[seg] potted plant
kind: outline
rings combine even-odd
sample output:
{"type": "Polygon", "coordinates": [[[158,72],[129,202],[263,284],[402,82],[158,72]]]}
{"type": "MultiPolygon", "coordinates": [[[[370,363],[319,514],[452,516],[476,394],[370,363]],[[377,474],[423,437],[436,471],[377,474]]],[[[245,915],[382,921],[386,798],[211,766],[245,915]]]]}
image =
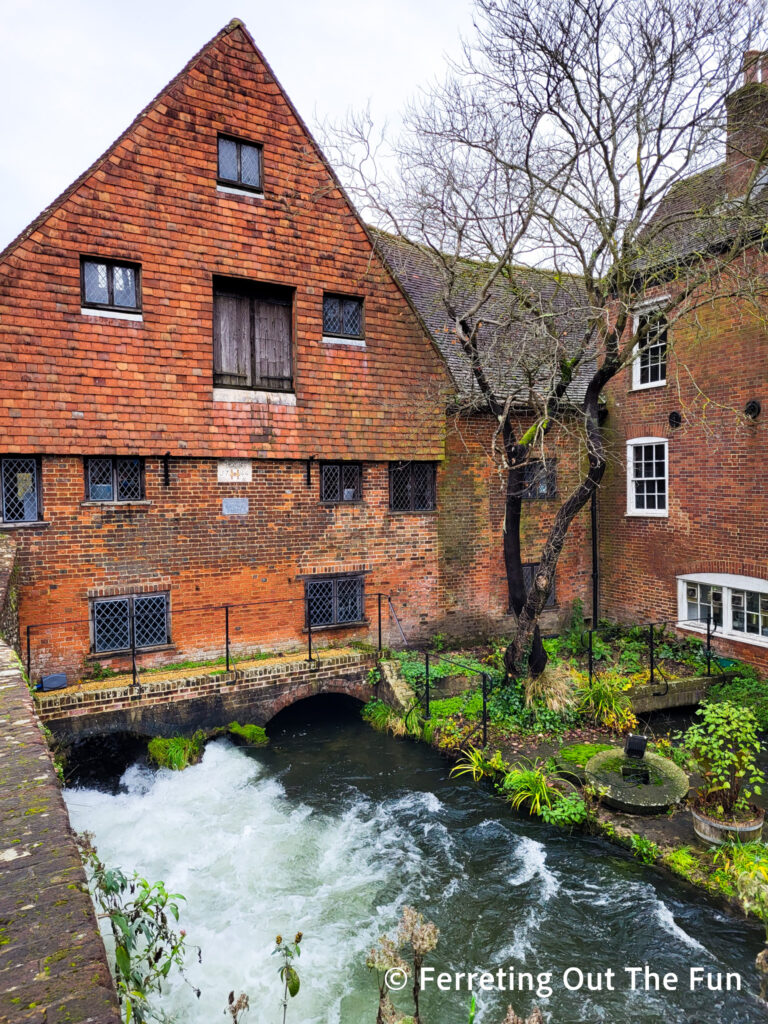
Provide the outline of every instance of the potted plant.
{"type": "Polygon", "coordinates": [[[748,709],[724,700],[720,703],[705,704],[697,713],[701,720],[690,727],[685,737],[685,745],[695,758],[702,776],[692,811],[695,832],[701,839],[718,845],[729,839],[744,841],[760,840],[765,813],[749,801],[753,794],[759,794],[764,775],[757,766],[756,759],[761,747],[755,715],[748,709]]]}

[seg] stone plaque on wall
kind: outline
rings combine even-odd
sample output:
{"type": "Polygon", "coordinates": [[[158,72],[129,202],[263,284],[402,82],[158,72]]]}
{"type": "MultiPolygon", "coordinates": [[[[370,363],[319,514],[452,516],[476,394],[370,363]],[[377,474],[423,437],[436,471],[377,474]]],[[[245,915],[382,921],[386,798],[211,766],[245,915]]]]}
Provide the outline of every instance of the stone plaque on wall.
{"type": "Polygon", "coordinates": [[[220,459],[218,462],[218,482],[223,483],[243,483],[252,481],[252,462],[248,459],[220,459]]]}
{"type": "Polygon", "coordinates": [[[222,500],[222,513],[225,515],[247,515],[249,511],[249,502],[248,498],[226,498],[222,500]]]}

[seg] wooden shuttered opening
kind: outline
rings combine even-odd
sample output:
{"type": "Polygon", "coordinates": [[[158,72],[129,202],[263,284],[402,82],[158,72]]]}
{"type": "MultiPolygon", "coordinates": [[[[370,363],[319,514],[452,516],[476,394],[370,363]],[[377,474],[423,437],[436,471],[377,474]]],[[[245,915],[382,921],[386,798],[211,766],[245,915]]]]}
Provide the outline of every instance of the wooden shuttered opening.
{"type": "Polygon", "coordinates": [[[290,391],[293,387],[292,370],[292,294],[289,289],[269,288],[244,282],[214,280],[214,385],[255,389],[290,391]]]}
{"type": "Polygon", "coordinates": [[[229,386],[244,387],[252,386],[251,300],[247,296],[223,293],[214,294],[214,367],[215,383],[229,386]]]}

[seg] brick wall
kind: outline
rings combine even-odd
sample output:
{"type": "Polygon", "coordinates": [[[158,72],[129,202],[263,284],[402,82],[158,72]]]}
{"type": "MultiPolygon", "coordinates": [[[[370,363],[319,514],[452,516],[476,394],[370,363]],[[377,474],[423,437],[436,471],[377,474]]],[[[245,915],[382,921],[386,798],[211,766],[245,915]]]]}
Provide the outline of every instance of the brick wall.
{"type": "MultiPolygon", "coordinates": [[[[604,614],[628,622],[678,618],[676,576],[696,572],[736,574],[768,579],[768,533],[765,528],[768,488],[765,466],[768,449],[768,335],[754,316],[730,302],[703,307],[698,313],[699,327],[677,328],[665,386],[632,392],[630,368],[610,386],[607,430],[613,455],[601,492],[601,571],[604,614]],[[635,437],[668,438],[669,466],[669,516],[663,519],[626,516],[625,441],[635,437]],[[755,421],[746,420],[742,412],[750,399],[762,400],[762,413],[755,421]],[[669,412],[680,411],[684,425],[676,429],[669,426],[669,412]]],[[[715,645],[723,652],[768,668],[768,647],[718,640],[715,645]]]]}
{"type": "MultiPolygon", "coordinates": [[[[488,415],[449,416],[446,437],[446,460],[439,490],[439,516],[441,620],[435,625],[451,635],[470,631],[501,630],[512,625],[512,618],[507,615],[508,595],[503,554],[503,532],[505,481],[499,474],[491,450],[495,421],[488,415]]],[[[541,622],[544,632],[556,631],[570,616],[575,598],[580,598],[588,615],[591,601],[591,559],[589,541],[589,508],[580,513],[571,528],[556,572],[556,607],[545,612],[541,622]]],[[[523,501],[521,524],[523,562],[537,563],[550,527],[564,495],[576,484],[577,477],[572,435],[565,433],[548,436],[547,454],[557,460],[558,499],[523,501]]],[[[529,424],[522,421],[517,428],[521,435],[529,424]]]]}
{"type": "MultiPolygon", "coordinates": [[[[363,463],[363,500],[360,504],[321,505],[318,466],[313,466],[308,487],[306,463],[295,461],[254,461],[251,483],[218,483],[217,459],[172,459],[169,486],[165,486],[162,459],[146,460],[146,502],[124,505],[84,503],[84,460],[62,456],[42,460],[45,525],[18,528],[13,532],[21,547],[21,626],[32,625],[33,676],[59,669],[77,677],[89,650],[89,600],[95,597],[169,590],[173,649],[142,656],[141,664],[220,656],[224,650],[224,611],[219,606],[259,602],[254,608],[234,607],[229,614],[233,651],[305,646],[304,577],[316,573],[357,572],[365,574],[366,612],[371,626],[315,633],[315,643],[359,637],[375,639],[377,626],[376,592],[390,593],[409,638],[417,636],[423,622],[434,621],[439,607],[437,513],[390,513],[388,463],[363,463]],[[248,515],[222,516],[222,499],[235,496],[249,499],[248,515]],[[68,622],[53,628],[38,624],[68,622]]],[[[384,606],[384,641],[397,639],[384,606]]],[[[114,658],[105,661],[123,668],[126,661],[114,658]]]]}

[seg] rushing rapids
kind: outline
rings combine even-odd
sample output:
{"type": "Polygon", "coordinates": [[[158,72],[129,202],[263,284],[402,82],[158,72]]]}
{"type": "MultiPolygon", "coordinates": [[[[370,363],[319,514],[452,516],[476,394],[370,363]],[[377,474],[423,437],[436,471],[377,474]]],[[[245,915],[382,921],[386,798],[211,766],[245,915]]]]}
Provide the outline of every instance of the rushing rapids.
{"type": "MultiPolygon", "coordinates": [[[[754,958],[761,945],[761,929],[723,912],[699,895],[595,840],[577,838],[511,814],[498,799],[481,788],[448,779],[448,765],[437,753],[414,743],[374,734],[343,706],[306,702],[275,720],[270,748],[247,751],[220,740],[209,746],[201,763],[181,773],[152,770],[139,760],[119,778],[65,791],[74,828],[93,832],[101,858],[185,894],[181,924],[202,951],[202,964],[190,958],[189,977],[202,993],[198,1001],[189,986],[174,978],[160,1003],[187,1024],[221,1021],[229,990],[249,993],[252,1021],[280,1020],[277,959],[270,956],[276,933],[304,932],[300,970],[303,988],[287,1011],[290,1024],[374,1024],[376,985],[365,965],[366,953],[379,935],[393,927],[404,902],[419,908],[440,927],[440,944],[428,962],[441,972],[471,971],[552,973],[550,995],[478,992],[478,1024],[498,1024],[509,1001],[521,1012],[537,1002],[553,1024],[606,1022],[755,1024],[766,1017],[755,998],[754,958]],[[677,991],[632,990],[626,968],[648,966],[657,974],[674,973],[681,979],[677,991]],[[741,975],[742,992],[689,988],[691,968],[718,976],[741,975]],[[570,967],[603,979],[602,991],[567,991],[561,975],[570,967]],[[607,970],[614,971],[613,991],[605,988],[607,970]]],[[[429,1024],[466,1024],[469,994],[430,986],[423,1001],[429,1024]]]]}

